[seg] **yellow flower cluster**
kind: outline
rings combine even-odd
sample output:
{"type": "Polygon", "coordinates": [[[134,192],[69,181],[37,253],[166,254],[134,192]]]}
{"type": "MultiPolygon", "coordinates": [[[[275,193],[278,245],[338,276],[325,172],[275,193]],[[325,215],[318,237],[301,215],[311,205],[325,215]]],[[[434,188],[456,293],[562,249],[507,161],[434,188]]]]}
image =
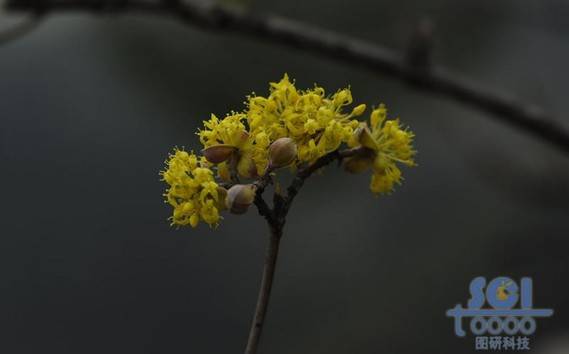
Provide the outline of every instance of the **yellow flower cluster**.
{"type": "Polygon", "coordinates": [[[362,146],[366,148],[369,153],[347,159],[343,164],[349,172],[362,172],[369,168],[373,170],[370,186],[371,191],[376,194],[390,193],[394,188],[394,184],[400,184],[402,179],[401,172],[396,163],[401,163],[408,166],[415,166],[414,156],[416,152],[412,146],[414,134],[406,128],[402,128],[398,119],[392,120],[387,120],[387,109],[382,103],[378,108],[373,110],[370,117],[371,130],[366,123],[362,123],[348,144],[350,147],[362,146]]]}
{"type": "Polygon", "coordinates": [[[268,97],[256,96],[248,97],[246,115],[252,134],[265,133],[272,141],[281,137],[291,137],[297,145],[298,153],[298,159],[300,163],[310,163],[330,152],[339,148],[341,144],[348,141],[358,126],[358,121],[353,118],[362,114],[365,110],[365,105],[359,105],[348,113],[344,112],[344,108],[353,102],[351,92],[348,88],[339,91],[327,98],[324,88],[316,86],[312,89],[303,91],[296,88],[286,74],[279,82],[270,84],[270,92],[268,97]]]}
{"type": "Polygon", "coordinates": [[[215,182],[215,174],[221,180],[235,182],[235,178],[254,179],[284,165],[299,167],[309,165],[325,155],[338,149],[344,144],[354,148],[360,147],[360,153],[344,161],[345,170],[355,173],[373,169],[370,189],[377,194],[391,192],[395,184],[400,182],[402,178],[397,163],[413,166],[415,152],[412,147],[413,133],[401,126],[398,119],[388,120],[385,105],[373,110],[370,117],[370,126],[355,119],[367,110],[364,104],[357,105],[352,109],[346,108],[353,103],[350,88],[344,88],[328,96],[319,85],[307,90],[298,90],[286,74],[279,82],[270,83],[269,93],[266,97],[253,94],[246,99],[245,108],[242,112],[232,112],[221,119],[212,114],[197,133],[204,148],[202,158],[178,149],[166,160],[167,168],[161,175],[169,186],[166,194],[167,200],[174,208],[172,224],[196,226],[200,220],[216,226],[220,219],[219,211],[227,207],[231,210],[243,209],[226,205],[226,191],[215,182]]]}
{"type": "Polygon", "coordinates": [[[270,140],[268,134],[263,131],[251,132],[246,128],[247,116],[243,113],[232,113],[221,120],[214,115],[211,116],[210,120],[204,122],[204,129],[199,131],[198,134],[205,149],[210,151],[215,154],[213,162],[219,162],[218,170],[221,178],[225,180],[229,180],[229,163],[234,162],[240,176],[246,178],[254,178],[263,174],[266,168],[268,159],[267,151],[270,144],[270,140]]]}
{"type": "Polygon", "coordinates": [[[174,209],[171,219],[173,225],[190,225],[195,228],[201,219],[210,225],[217,225],[220,219],[219,211],[224,208],[225,190],[218,186],[214,179],[213,172],[208,166],[208,162],[203,157],[198,159],[197,155],[181,150],[175,149],[174,153],[170,155],[168,160],[166,161],[167,169],[161,173],[163,179],[169,186],[165,195],[167,201],[174,209]]]}

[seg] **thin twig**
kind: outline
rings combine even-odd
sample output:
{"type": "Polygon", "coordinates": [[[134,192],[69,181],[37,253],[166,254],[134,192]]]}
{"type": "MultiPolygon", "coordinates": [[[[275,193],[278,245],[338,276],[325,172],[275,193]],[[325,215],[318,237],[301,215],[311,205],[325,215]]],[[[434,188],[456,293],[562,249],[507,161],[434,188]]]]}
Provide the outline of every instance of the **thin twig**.
{"type": "Polygon", "coordinates": [[[304,184],[305,180],[317,171],[335,161],[342,161],[342,159],[356,155],[362,155],[368,153],[368,149],[362,147],[343,150],[336,150],[325,155],[312,164],[303,169],[299,170],[296,175],[291,184],[287,189],[287,195],[284,200],[282,210],[276,212],[275,218],[285,218],[294,199],[304,184]]]}
{"type": "Polygon", "coordinates": [[[342,60],[352,65],[364,66],[375,72],[406,81],[414,88],[427,93],[441,95],[491,114],[504,123],[522,130],[534,137],[548,142],[560,150],[569,154],[569,131],[553,117],[538,106],[524,101],[509,93],[497,91],[449,71],[444,67],[432,65],[421,67],[414,65],[408,60],[408,56],[372,43],[285,18],[266,15],[262,16],[230,10],[213,3],[173,0],[166,0],[153,2],[146,0],[8,0],[7,8],[11,10],[52,12],[61,11],[86,11],[101,14],[105,13],[118,14],[139,12],[162,15],[171,15],[177,17],[186,24],[199,26],[212,30],[223,30],[242,34],[299,48],[335,59],[342,60]]]}
{"type": "Polygon", "coordinates": [[[269,208],[262,196],[264,189],[271,182],[270,171],[268,171],[254,183],[257,187],[255,202],[260,214],[264,216],[270,229],[270,238],[267,248],[262,278],[261,285],[253,320],[249,335],[245,354],[255,354],[258,346],[269,302],[271,289],[275,272],[280,240],[282,236],[287,215],[294,197],[298,194],[306,179],[319,169],[326,166],[334,161],[340,161],[344,158],[360,154],[368,153],[366,148],[355,148],[354,149],[336,150],[325,155],[306,167],[298,171],[293,181],[287,190],[287,195],[283,197],[275,190],[275,204],[273,209],[269,208]]]}
{"type": "Polygon", "coordinates": [[[263,200],[262,194],[257,192],[255,195],[255,198],[254,203],[258,209],[259,215],[263,216],[269,224],[269,225],[273,223],[273,218],[274,218],[272,209],[270,208],[264,199],[263,200]]]}
{"type": "Polygon", "coordinates": [[[270,228],[271,232],[266,252],[262,277],[259,293],[254,316],[249,335],[247,345],[245,350],[245,354],[255,354],[258,346],[267,310],[276,267],[280,241],[282,234],[282,227],[275,228],[271,226],[270,228]]]}

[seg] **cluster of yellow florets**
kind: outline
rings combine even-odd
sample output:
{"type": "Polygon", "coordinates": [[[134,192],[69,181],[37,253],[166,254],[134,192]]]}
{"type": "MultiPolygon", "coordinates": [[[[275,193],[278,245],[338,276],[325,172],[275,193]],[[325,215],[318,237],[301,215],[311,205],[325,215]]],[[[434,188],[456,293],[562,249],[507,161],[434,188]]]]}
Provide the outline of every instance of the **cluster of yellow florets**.
{"type": "Polygon", "coordinates": [[[215,182],[212,170],[208,167],[209,163],[203,158],[198,158],[195,154],[176,149],[166,162],[168,168],[161,173],[163,179],[169,186],[165,195],[167,201],[174,209],[171,219],[173,225],[190,225],[195,228],[201,219],[211,225],[216,225],[220,219],[219,210],[224,207],[225,190],[215,182]]]}
{"type": "Polygon", "coordinates": [[[353,103],[350,89],[340,90],[328,97],[323,88],[317,86],[312,89],[303,91],[296,88],[286,75],[277,83],[271,83],[269,97],[253,96],[248,98],[246,111],[248,123],[253,134],[265,134],[272,140],[282,137],[288,137],[293,139],[297,145],[298,153],[298,161],[310,163],[330,152],[339,148],[341,144],[349,140],[359,123],[353,118],[362,114],[365,110],[365,105],[359,105],[349,112],[344,112],[345,107],[353,103]]]}
{"type": "Polygon", "coordinates": [[[415,166],[414,157],[416,152],[412,146],[414,135],[411,131],[400,126],[399,119],[387,120],[387,110],[382,103],[378,108],[373,110],[370,117],[371,130],[366,122],[362,122],[356,133],[348,143],[351,147],[362,146],[367,148],[368,153],[360,156],[355,156],[346,160],[344,164],[346,170],[357,173],[369,168],[373,170],[370,186],[371,191],[376,194],[390,193],[393,189],[395,184],[400,184],[402,179],[401,172],[396,163],[401,163],[408,166],[415,166]]]}
{"type": "MultiPolygon", "coordinates": [[[[167,200],[174,208],[172,224],[196,226],[201,219],[212,226],[219,222],[221,209],[238,210],[243,211],[243,205],[227,205],[227,200],[236,201],[253,200],[250,195],[237,195],[233,190],[227,198],[227,193],[215,180],[214,175],[221,180],[234,183],[238,178],[255,179],[274,169],[285,166],[300,167],[309,165],[345,144],[352,148],[361,147],[364,153],[345,159],[344,164],[347,171],[357,173],[369,169],[373,171],[370,187],[375,194],[389,193],[402,178],[397,163],[413,166],[415,152],[412,147],[413,133],[400,126],[399,120],[388,120],[386,108],[382,105],[372,111],[370,118],[371,127],[355,118],[363,114],[367,107],[363,104],[347,109],[354,102],[349,88],[340,90],[331,95],[326,95],[325,90],[317,86],[308,90],[298,90],[286,75],[278,82],[270,84],[270,91],[267,97],[252,95],[247,97],[245,110],[241,112],[232,112],[221,119],[213,115],[197,133],[204,148],[202,158],[177,149],[167,162],[167,170],[161,173],[170,187],[167,191],[167,200]]],[[[241,188],[242,193],[255,193],[254,188],[241,188]]]]}

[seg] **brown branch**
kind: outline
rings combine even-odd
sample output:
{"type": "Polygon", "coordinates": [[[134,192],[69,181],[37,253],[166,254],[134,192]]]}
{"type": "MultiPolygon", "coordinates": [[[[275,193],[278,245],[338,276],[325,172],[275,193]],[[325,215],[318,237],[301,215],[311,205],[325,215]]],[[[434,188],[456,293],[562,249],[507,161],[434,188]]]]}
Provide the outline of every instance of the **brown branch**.
{"type": "Polygon", "coordinates": [[[353,65],[364,66],[375,72],[406,81],[413,88],[427,93],[440,95],[488,113],[504,123],[524,131],[535,138],[547,141],[563,152],[569,153],[569,131],[553,117],[545,112],[541,107],[526,102],[509,93],[497,91],[454,73],[441,66],[421,66],[413,65],[413,61],[408,60],[408,56],[372,43],[284,18],[272,16],[261,16],[229,10],[212,3],[174,0],[153,1],[145,0],[8,0],[6,7],[10,10],[45,13],[60,11],[85,11],[101,14],[121,14],[135,12],[175,16],[186,24],[200,26],[207,29],[229,31],[276,42],[347,62],[353,65]]]}
{"type": "MultiPolygon", "coordinates": [[[[262,196],[266,188],[272,181],[272,170],[267,170],[264,175],[260,177],[253,183],[257,188],[254,202],[260,215],[266,219],[270,227],[282,227],[291,204],[293,200],[303,186],[305,180],[317,171],[335,161],[340,161],[344,158],[360,154],[365,154],[369,150],[363,147],[333,151],[323,156],[311,164],[299,170],[296,175],[291,184],[287,189],[287,194],[284,196],[275,191],[273,198],[274,204],[273,209],[270,208],[262,196]]],[[[230,188],[230,184],[225,187],[230,188]]]]}
{"type": "Polygon", "coordinates": [[[282,227],[278,228],[273,228],[271,225],[271,233],[266,252],[262,277],[258,298],[245,352],[245,354],[255,354],[259,343],[267,310],[276,267],[280,241],[282,234],[282,227]]]}
{"type": "Polygon", "coordinates": [[[269,224],[270,226],[273,222],[274,217],[273,213],[272,209],[271,209],[263,198],[261,193],[257,192],[255,195],[255,198],[254,203],[258,209],[259,215],[263,216],[269,224]]]}
{"type": "Polygon", "coordinates": [[[313,173],[335,161],[341,162],[344,158],[368,153],[368,149],[362,147],[343,150],[336,150],[325,155],[312,164],[303,169],[299,170],[296,175],[291,184],[287,189],[287,195],[284,200],[281,210],[277,210],[275,213],[275,218],[285,218],[294,199],[304,184],[305,180],[310,177],[313,173]]]}
{"type": "Polygon", "coordinates": [[[266,172],[253,183],[256,187],[256,191],[254,203],[256,206],[260,215],[264,217],[268,223],[270,227],[273,227],[274,221],[274,214],[273,210],[269,207],[265,201],[262,196],[267,186],[272,183],[272,169],[267,167],[266,172]]]}
{"type": "Polygon", "coordinates": [[[282,236],[287,214],[294,198],[298,193],[307,178],[321,168],[326,166],[334,161],[340,161],[346,157],[367,153],[367,149],[363,148],[354,148],[356,149],[336,150],[322,157],[312,164],[298,171],[293,181],[287,190],[287,196],[281,196],[276,190],[274,196],[275,203],[273,209],[269,208],[262,196],[263,191],[271,181],[271,171],[269,170],[254,183],[257,187],[255,202],[260,214],[266,218],[270,231],[270,237],[266,253],[261,285],[256,307],[253,322],[250,331],[245,354],[252,354],[256,353],[267,310],[277,259],[280,240],[282,236]]]}

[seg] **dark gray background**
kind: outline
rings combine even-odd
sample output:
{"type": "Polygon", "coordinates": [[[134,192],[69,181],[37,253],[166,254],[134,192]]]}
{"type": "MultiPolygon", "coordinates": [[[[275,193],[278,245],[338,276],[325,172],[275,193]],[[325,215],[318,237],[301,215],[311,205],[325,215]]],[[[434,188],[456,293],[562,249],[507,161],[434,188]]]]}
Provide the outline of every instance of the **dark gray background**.
{"type": "MultiPolygon", "coordinates": [[[[166,219],[171,211],[161,198],[164,187],[157,176],[169,151],[175,145],[198,149],[195,130],[211,112],[221,115],[231,109],[240,109],[245,94],[266,92],[268,83],[288,72],[302,88],[317,82],[332,91],[350,84],[357,102],[372,104],[382,101],[416,131],[419,167],[404,171],[405,182],[393,196],[375,199],[367,189],[369,175],[349,176],[334,167],[308,181],[289,216],[261,353],[452,353],[473,351],[472,338],[456,339],[445,310],[468,299],[467,285],[474,276],[533,276],[535,306],[555,308],[553,318],[539,320],[533,347],[568,338],[569,321],[568,253],[569,159],[548,146],[489,119],[487,115],[442,99],[417,93],[404,84],[349,65],[270,43],[232,35],[204,32],[164,18],[135,16],[101,18],[82,14],[52,15],[34,32],[0,48],[0,156],[1,160],[0,353],[238,353],[243,351],[257,293],[267,230],[255,211],[241,217],[227,216],[215,232],[202,225],[196,230],[170,228],[166,219]]],[[[251,11],[276,13],[401,49],[417,20],[428,14],[437,24],[436,60],[487,84],[517,92],[523,99],[543,105],[567,124],[569,4],[562,1],[384,1],[254,1],[251,11]]]]}

